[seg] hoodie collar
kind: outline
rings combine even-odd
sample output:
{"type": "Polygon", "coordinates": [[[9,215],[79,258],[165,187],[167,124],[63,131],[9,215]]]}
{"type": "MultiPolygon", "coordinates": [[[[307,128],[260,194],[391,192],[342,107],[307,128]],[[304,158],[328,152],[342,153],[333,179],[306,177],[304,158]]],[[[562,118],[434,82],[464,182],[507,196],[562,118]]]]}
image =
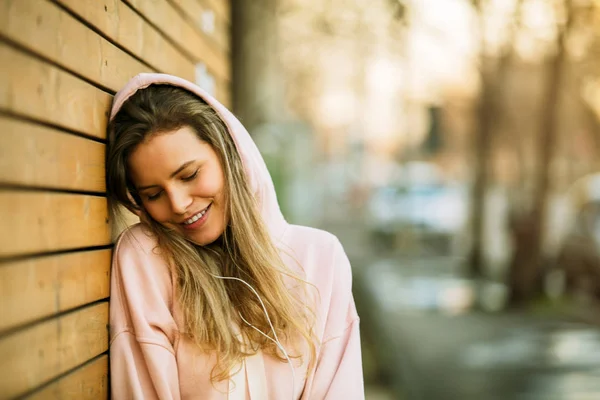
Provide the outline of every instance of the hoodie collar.
{"type": "Polygon", "coordinates": [[[241,157],[251,188],[258,202],[260,212],[266,224],[273,239],[279,242],[287,225],[278,205],[273,182],[262,157],[252,138],[237,118],[224,106],[200,87],[184,79],[166,74],[142,73],[132,78],[114,97],[110,117],[111,121],[127,99],[139,90],[154,84],[165,84],[180,87],[193,93],[202,99],[214,109],[225,123],[241,157]]]}

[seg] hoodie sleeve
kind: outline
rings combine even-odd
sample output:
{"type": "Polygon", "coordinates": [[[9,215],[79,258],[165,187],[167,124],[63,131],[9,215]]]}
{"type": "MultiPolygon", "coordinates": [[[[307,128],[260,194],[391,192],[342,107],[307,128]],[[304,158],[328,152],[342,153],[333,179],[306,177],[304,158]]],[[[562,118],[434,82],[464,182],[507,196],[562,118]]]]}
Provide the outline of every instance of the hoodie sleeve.
{"type": "Polygon", "coordinates": [[[353,400],[364,399],[364,389],[359,324],[359,320],[351,290],[352,280],[350,263],[339,241],[335,239],[334,264],[331,294],[329,306],[326,312],[325,332],[310,386],[309,395],[305,398],[316,399],[344,399],[353,400]]]}
{"type": "Polygon", "coordinates": [[[156,253],[155,243],[138,226],[125,232],[118,241],[113,258],[112,271],[110,313],[111,342],[110,349],[111,397],[116,400],[125,399],[159,399],[163,400],[180,399],[177,365],[175,355],[175,350],[178,331],[171,313],[172,285],[168,266],[156,253]]]}

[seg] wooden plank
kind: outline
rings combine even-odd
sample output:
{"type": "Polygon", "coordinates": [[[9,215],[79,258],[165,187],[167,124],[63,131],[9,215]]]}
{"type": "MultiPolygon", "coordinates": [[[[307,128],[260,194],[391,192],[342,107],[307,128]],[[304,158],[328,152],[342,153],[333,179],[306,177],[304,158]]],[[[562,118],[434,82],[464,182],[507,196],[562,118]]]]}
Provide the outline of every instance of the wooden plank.
{"type": "Polygon", "coordinates": [[[191,22],[202,35],[210,41],[212,45],[223,50],[229,56],[230,51],[229,34],[229,23],[222,18],[210,5],[204,4],[196,0],[168,0],[179,9],[182,14],[191,22]]]}
{"type": "Polygon", "coordinates": [[[230,85],[228,84],[217,82],[217,86],[216,91],[220,94],[219,97],[219,101],[229,109],[231,110],[232,104],[232,99],[230,85]]]}
{"type": "Polygon", "coordinates": [[[53,66],[38,60],[0,42],[0,60],[11,60],[0,64],[0,109],[6,111],[53,124],[99,138],[105,138],[106,134],[107,114],[112,100],[112,96],[73,76],[53,66]]]}
{"type": "Polygon", "coordinates": [[[173,41],[197,63],[201,62],[205,63],[212,74],[222,80],[229,81],[231,76],[229,58],[224,52],[220,52],[213,48],[174,8],[167,0],[124,0],[160,29],[163,33],[173,41]]]}
{"type": "Polygon", "coordinates": [[[213,9],[221,18],[229,24],[231,23],[231,7],[230,0],[196,0],[201,3],[206,5],[213,9]]]}
{"type": "Polygon", "coordinates": [[[23,121],[13,119],[0,115],[0,184],[11,184],[37,187],[101,192],[105,191],[105,145],[103,144],[65,133],[58,130],[23,121]]]}
{"type": "Polygon", "coordinates": [[[161,72],[172,74],[190,80],[194,80],[194,64],[188,59],[156,30],[142,18],[120,0],[55,0],[93,26],[105,35],[112,41],[120,45],[161,72]]]}
{"type": "Polygon", "coordinates": [[[39,391],[23,399],[28,400],[58,400],[71,399],[86,400],[109,399],[109,374],[108,365],[109,361],[107,355],[104,355],[87,364],[39,391]]]}
{"type": "Polygon", "coordinates": [[[55,4],[45,0],[0,0],[0,35],[5,37],[45,58],[98,84],[113,91],[117,91],[133,76],[141,72],[152,70],[121,50],[74,18],[55,4]]]}
{"type": "Polygon", "coordinates": [[[0,244],[0,257],[5,257],[50,251],[64,250],[92,246],[106,245],[111,243],[106,198],[93,196],[57,193],[14,191],[0,191],[0,244]]]}
{"type": "Polygon", "coordinates": [[[112,249],[106,249],[34,258],[10,263],[0,266],[0,320],[0,331],[2,331],[81,306],[89,303],[107,298],[109,294],[110,268],[112,249]]]}
{"type": "MultiPolygon", "coordinates": [[[[222,47],[228,50],[230,55],[231,47],[231,28],[230,17],[228,13],[226,17],[217,11],[215,21],[215,37],[218,44],[222,47]]],[[[212,5],[211,10],[213,6],[212,5]]]]}
{"type": "Polygon", "coordinates": [[[215,15],[215,31],[214,35],[217,42],[220,46],[226,49],[230,52],[231,50],[231,6],[229,0],[195,0],[204,6],[203,7],[214,11],[215,15]]]}
{"type": "Polygon", "coordinates": [[[18,331],[0,339],[0,387],[5,398],[13,398],[32,390],[62,374],[105,352],[108,348],[108,331],[107,327],[109,312],[108,302],[103,302],[33,326],[24,330],[18,331]]]}

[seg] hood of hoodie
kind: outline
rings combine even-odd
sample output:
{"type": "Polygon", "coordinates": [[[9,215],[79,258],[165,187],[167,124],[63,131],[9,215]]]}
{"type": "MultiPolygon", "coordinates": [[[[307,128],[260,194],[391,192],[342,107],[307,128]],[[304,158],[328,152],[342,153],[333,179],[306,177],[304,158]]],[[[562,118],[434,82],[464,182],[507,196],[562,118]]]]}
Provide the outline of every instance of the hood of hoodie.
{"type": "Polygon", "coordinates": [[[214,109],[227,126],[229,132],[233,139],[240,154],[249,183],[258,203],[260,212],[274,240],[279,240],[283,234],[287,225],[278,204],[273,182],[263,159],[257,147],[248,132],[236,117],[224,106],[213,97],[197,85],[181,78],[165,74],[143,73],[132,78],[114,97],[110,117],[111,121],[127,99],[140,90],[154,84],[165,84],[180,87],[193,93],[202,99],[214,109]]]}

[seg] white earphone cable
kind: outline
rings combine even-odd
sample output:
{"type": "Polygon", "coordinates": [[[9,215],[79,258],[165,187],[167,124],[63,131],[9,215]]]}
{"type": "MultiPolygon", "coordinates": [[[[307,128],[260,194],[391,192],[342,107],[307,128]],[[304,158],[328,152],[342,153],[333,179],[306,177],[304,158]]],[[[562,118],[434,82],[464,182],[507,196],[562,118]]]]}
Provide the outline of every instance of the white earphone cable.
{"type": "Polygon", "coordinates": [[[238,281],[246,285],[255,295],[258,299],[261,305],[275,339],[272,338],[250,323],[238,312],[242,320],[248,325],[254,329],[265,337],[270,340],[277,345],[284,355],[290,367],[292,375],[292,399],[294,399],[295,393],[295,370],[293,366],[292,362],[287,352],[279,340],[275,330],[273,326],[266,308],[261,298],[254,288],[250,284],[239,278],[235,277],[226,277],[210,274],[214,278],[226,280],[233,280],[238,281]]]}

